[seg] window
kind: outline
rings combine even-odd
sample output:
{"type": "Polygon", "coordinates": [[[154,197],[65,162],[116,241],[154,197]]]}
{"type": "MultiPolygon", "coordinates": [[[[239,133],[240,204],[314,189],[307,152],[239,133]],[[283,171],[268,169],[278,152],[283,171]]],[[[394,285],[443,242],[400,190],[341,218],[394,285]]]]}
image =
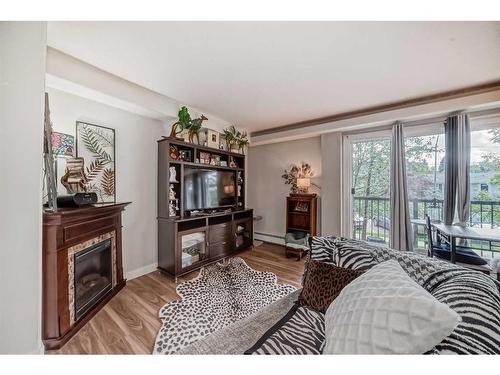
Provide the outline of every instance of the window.
{"type": "Polygon", "coordinates": [[[470,169],[471,199],[471,203],[469,225],[480,227],[498,227],[500,224],[500,129],[495,123],[483,124],[477,122],[471,121],[471,164],[470,169]]]}
{"type": "Polygon", "coordinates": [[[350,151],[351,163],[351,204],[352,208],[351,215],[351,233],[352,237],[378,243],[388,243],[389,239],[390,221],[389,189],[390,179],[390,138],[376,135],[368,139],[352,140],[350,151]]]}
{"type": "Polygon", "coordinates": [[[426,214],[433,220],[438,221],[442,219],[443,211],[444,179],[444,168],[445,146],[444,129],[442,125],[436,124],[435,126],[415,127],[409,127],[405,129],[405,152],[410,216],[412,221],[414,248],[423,250],[427,249],[427,235],[425,225],[426,214]]]}

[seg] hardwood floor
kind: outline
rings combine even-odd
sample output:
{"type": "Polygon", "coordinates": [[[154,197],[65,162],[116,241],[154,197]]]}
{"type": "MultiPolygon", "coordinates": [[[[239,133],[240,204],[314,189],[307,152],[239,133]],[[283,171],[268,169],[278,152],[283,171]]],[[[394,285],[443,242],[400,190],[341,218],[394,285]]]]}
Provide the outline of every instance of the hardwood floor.
{"type": "MultiPolygon", "coordinates": [[[[64,346],[60,349],[46,352],[52,354],[148,354],[152,353],[157,332],[161,325],[158,315],[159,309],[168,302],[179,298],[176,292],[176,285],[172,279],[156,271],[129,281],[125,287],[64,346]]],[[[279,283],[285,283],[300,287],[304,264],[304,257],[300,262],[293,258],[286,258],[284,247],[267,243],[239,254],[251,268],[261,271],[269,271],[277,274],[279,283]]],[[[185,277],[179,278],[179,282],[195,277],[199,271],[195,271],[185,277]]]]}

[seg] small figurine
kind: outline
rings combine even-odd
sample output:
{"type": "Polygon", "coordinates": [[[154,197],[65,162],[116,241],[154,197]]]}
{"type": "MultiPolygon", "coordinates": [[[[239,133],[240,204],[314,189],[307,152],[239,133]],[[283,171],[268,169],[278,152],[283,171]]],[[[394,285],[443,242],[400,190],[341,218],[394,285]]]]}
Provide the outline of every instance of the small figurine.
{"type": "Polygon", "coordinates": [[[229,166],[232,168],[238,168],[238,165],[237,164],[232,157],[230,157],[230,161],[229,166]]]}
{"type": "Polygon", "coordinates": [[[176,207],[174,203],[169,203],[169,215],[172,216],[176,216],[177,214],[176,207]]]}
{"type": "Polygon", "coordinates": [[[169,200],[170,200],[174,201],[176,198],[176,194],[174,190],[174,186],[175,185],[171,184],[169,186],[169,200]]]}
{"type": "Polygon", "coordinates": [[[171,159],[173,160],[177,160],[179,156],[179,152],[177,146],[173,145],[170,145],[169,150],[169,154],[171,159]]]}
{"type": "Polygon", "coordinates": [[[170,167],[169,168],[170,177],[169,182],[177,183],[178,182],[176,178],[176,170],[174,166],[170,167]]]}

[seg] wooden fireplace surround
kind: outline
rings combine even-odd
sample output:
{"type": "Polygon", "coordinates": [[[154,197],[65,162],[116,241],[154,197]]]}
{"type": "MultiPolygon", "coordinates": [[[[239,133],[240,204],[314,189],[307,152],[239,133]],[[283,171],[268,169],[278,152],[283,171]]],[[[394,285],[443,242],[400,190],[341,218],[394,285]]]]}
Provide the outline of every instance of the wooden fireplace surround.
{"type": "Polygon", "coordinates": [[[125,286],[126,282],[123,276],[121,237],[121,213],[129,203],[124,203],[96,205],[83,208],[71,208],[61,209],[56,212],[43,212],[42,300],[42,337],[44,345],[47,350],[60,348],[82,327],[120,290],[125,286]],[[68,281],[68,249],[74,246],[113,231],[116,251],[115,256],[115,271],[116,281],[113,288],[88,312],[76,322],[71,323],[68,281]]]}

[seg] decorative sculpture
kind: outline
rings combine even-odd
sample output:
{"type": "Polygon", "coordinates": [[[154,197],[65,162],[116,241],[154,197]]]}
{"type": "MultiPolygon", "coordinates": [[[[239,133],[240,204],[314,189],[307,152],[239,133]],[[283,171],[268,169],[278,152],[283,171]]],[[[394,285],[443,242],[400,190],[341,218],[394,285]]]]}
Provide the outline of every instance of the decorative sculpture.
{"type": "Polygon", "coordinates": [[[64,176],[62,176],[61,181],[62,185],[66,188],[69,193],[78,193],[87,191],[87,186],[88,180],[85,174],[84,169],[84,158],[69,158],[66,163],[66,168],[64,176]]]}
{"type": "Polygon", "coordinates": [[[174,186],[175,185],[171,184],[169,186],[169,200],[175,200],[176,198],[176,194],[174,190],[174,186]]]}
{"type": "Polygon", "coordinates": [[[169,182],[177,183],[178,182],[176,178],[176,170],[174,166],[170,167],[169,166],[169,171],[170,177],[169,182]]]}
{"type": "Polygon", "coordinates": [[[203,120],[204,121],[209,119],[203,115],[196,119],[192,119],[186,106],[182,106],[178,113],[178,121],[172,125],[170,137],[175,138],[184,131],[188,131],[188,136],[189,142],[194,143],[194,139],[196,136],[196,144],[199,144],[199,131],[201,128],[203,120]]]}

